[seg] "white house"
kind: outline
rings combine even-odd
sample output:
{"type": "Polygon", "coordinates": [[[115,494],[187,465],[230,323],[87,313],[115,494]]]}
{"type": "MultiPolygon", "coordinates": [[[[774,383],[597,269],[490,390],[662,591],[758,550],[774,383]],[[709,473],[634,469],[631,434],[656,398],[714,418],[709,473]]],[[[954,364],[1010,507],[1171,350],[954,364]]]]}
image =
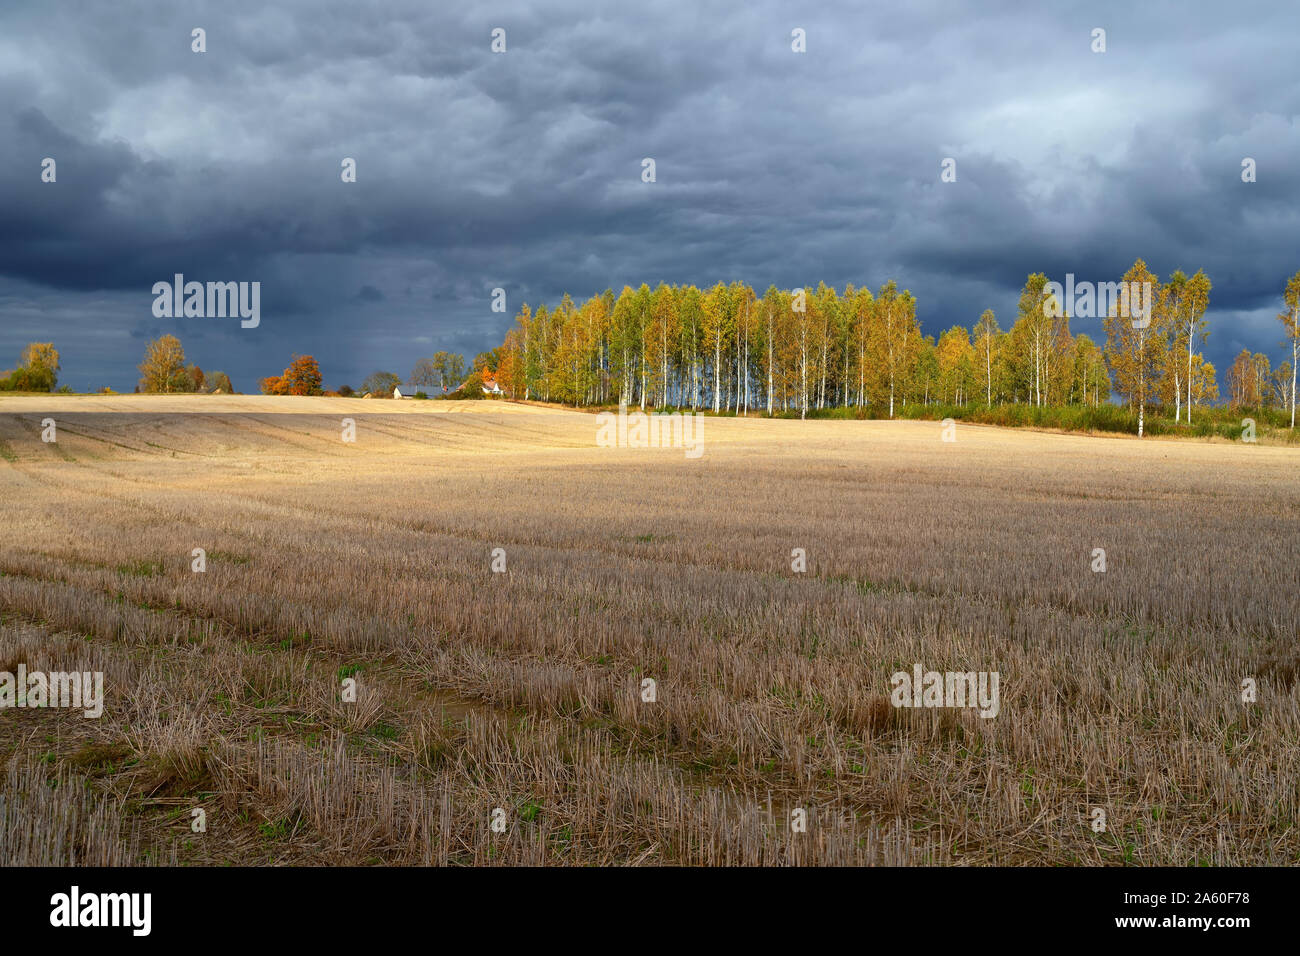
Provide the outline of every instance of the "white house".
{"type": "Polygon", "coordinates": [[[426,394],[431,390],[432,386],[404,383],[398,385],[394,388],[393,397],[396,399],[407,399],[414,398],[418,392],[422,392],[426,394]]]}

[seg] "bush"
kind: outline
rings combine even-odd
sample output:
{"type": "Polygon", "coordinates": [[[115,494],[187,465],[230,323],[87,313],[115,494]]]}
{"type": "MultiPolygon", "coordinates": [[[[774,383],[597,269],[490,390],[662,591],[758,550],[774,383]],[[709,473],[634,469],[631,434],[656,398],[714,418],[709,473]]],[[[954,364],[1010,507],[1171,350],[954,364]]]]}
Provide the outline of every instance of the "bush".
{"type": "Polygon", "coordinates": [[[476,370],[471,373],[457,390],[451,393],[446,397],[459,400],[480,400],[486,397],[482,390],[483,379],[481,370],[476,370]]]}
{"type": "Polygon", "coordinates": [[[22,367],[5,374],[0,380],[0,391],[49,392],[53,389],[56,377],[50,370],[39,366],[34,368],[22,367]]]}

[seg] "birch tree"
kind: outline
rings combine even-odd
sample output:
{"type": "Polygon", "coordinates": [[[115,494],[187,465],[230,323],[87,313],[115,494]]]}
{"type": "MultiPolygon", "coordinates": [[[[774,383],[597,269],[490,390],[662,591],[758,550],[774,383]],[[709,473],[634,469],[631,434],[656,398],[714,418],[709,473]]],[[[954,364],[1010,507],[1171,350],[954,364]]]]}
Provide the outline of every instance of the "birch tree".
{"type": "Polygon", "coordinates": [[[985,386],[987,406],[992,407],[991,395],[992,391],[993,357],[994,345],[1000,333],[993,309],[985,309],[981,314],[975,330],[975,339],[977,352],[982,360],[983,382],[985,386]]]}
{"type": "Polygon", "coordinates": [[[703,315],[704,337],[713,355],[713,410],[716,414],[721,408],[721,369],[724,346],[729,342],[731,321],[730,300],[729,290],[720,281],[703,296],[703,315]]]}
{"type": "MultiPolygon", "coordinates": [[[[1115,386],[1138,411],[1138,436],[1143,437],[1146,405],[1158,393],[1159,373],[1164,356],[1162,330],[1155,316],[1165,311],[1155,301],[1163,291],[1155,276],[1140,257],[1122,278],[1126,288],[1135,288],[1130,283],[1150,283],[1152,292],[1150,305],[1151,313],[1144,321],[1133,315],[1121,316],[1119,303],[1112,303],[1103,322],[1107,335],[1106,356],[1115,374],[1115,386]]],[[[1137,312],[1130,301],[1129,313],[1137,312]]]]}
{"type": "Polygon", "coordinates": [[[912,350],[911,334],[915,329],[915,300],[909,291],[898,292],[896,281],[890,280],[881,287],[876,299],[873,345],[883,384],[887,384],[889,395],[889,417],[894,418],[896,400],[904,374],[909,370],[908,357],[912,350]]]}
{"type": "Polygon", "coordinates": [[[1204,343],[1208,336],[1208,323],[1205,317],[1208,307],[1211,282],[1203,270],[1198,270],[1182,287],[1176,312],[1178,321],[1178,337],[1181,344],[1185,344],[1186,352],[1187,423],[1191,425],[1191,410],[1193,403],[1193,368],[1197,342],[1204,343]]]}
{"type": "Polygon", "coordinates": [[[1291,413],[1290,428],[1294,429],[1296,414],[1296,375],[1298,352],[1300,352],[1300,270],[1288,280],[1284,293],[1284,301],[1288,310],[1278,316],[1283,325],[1286,336],[1290,343],[1292,352],[1290,401],[1291,413]]]}
{"type": "Polygon", "coordinates": [[[1060,304],[1051,299],[1047,290],[1048,279],[1044,273],[1029,274],[1018,301],[1018,322],[1022,322],[1027,338],[1026,343],[1031,350],[1030,359],[1032,363],[1033,376],[1031,384],[1034,405],[1041,406],[1043,402],[1044,353],[1050,337],[1054,317],[1051,313],[1053,308],[1059,308],[1060,304]]]}

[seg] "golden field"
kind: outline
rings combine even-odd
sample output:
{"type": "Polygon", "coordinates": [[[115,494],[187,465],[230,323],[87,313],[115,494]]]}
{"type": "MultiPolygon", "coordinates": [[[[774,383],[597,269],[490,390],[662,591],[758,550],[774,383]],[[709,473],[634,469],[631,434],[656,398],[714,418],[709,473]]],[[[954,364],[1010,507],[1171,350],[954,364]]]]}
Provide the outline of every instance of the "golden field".
{"type": "Polygon", "coordinates": [[[698,460],[678,449],[598,448],[593,414],[497,402],[406,402],[251,396],[44,396],[0,399],[0,670],[102,670],[107,702],[99,720],[61,709],[0,710],[0,861],[21,863],[524,864],[1300,864],[1300,456],[1284,447],[1046,434],[959,424],[950,443],[937,423],[706,418],[698,460]],[[1000,713],[892,707],[890,675],[920,662],[926,669],[999,673],[1000,713]],[[1258,684],[1257,702],[1241,702],[1245,677],[1258,684]],[[192,549],[206,550],[206,572],[191,571],[192,549]],[[340,699],[344,678],[357,680],[357,701],[340,699]],[[57,442],[41,441],[44,418],[56,420],[57,442]],[[807,572],[791,571],[794,548],[806,550],[807,572]],[[1091,570],[1094,548],[1106,550],[1106,573],[1091,570]],[[342,419],[355,419],[356,442],[342,441],[342,419]],[[207,832],[191,831],[192,810],[202,808],[207,832]],[[506,572],[491,570],[495,548],[505,550],[506,572]],[[655,701],[642,700],[643,679],[655,680],[655,701]]]}

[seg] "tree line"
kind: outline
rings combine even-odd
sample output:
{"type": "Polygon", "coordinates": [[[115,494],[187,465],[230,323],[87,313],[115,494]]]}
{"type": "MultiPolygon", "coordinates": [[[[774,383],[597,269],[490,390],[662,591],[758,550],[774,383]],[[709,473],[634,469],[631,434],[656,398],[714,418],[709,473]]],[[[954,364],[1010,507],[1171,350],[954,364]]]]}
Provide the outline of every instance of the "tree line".
{"type": "MultiPolygon", "coordinates": [[[[1070,330],[1071,314],[1042,272],[1028,276],[1010,327],[1003,331],[992,309],[985,309],[970,328],[957,324],[937,337],[921,334],[914,296],[891,279],[874,292],[848,284],[842,292],[821,283],[815,288],[768,289],[760,296],[744,282],[719,283],[707,289],[665,284],[610,290],[579,303],[566,294],[556,306],[522,307],[498,352],[497,379],[510,397],[586,405],[621,403],[642,407],[708,409],[718,412],[808,415],[832,407],[870,408],[889,417],[910,404],[1100,406],[1116,395],[1143,420],[1151,407],[1189,422],[1193,408],[1220,400],[1215,368],[1199,350],[1208,337],[1209,277],[1176,271],[1163,283],[1139,258],[1123,277],[1123,282],[1152,283],[1149,322],[1135,322],[1112,303],[1103,319],[1104,343],[1070,330]]],[[[1294,408],[1300,279],[1299,272],[1284,289],[1285,312],[1280,315],[1293,356],[1269,374],[1253,361],[1229,371],[1230,400],[1235,404],[1258,404],[1281,397],[1279,381],[1291,379],[1284,400],[1294,408]]]]}
{"type": "MultiPolygon", "coordinates": [[[[647,407],[808,416],[833,408],[855,408],[890,417],[910,405],[1086,407],[1109,405],[1114,394],[1137,415],[1139,436],[1150,408],[1190,424],[1193,409],[1220,402],[1216,370],[1198,349],[1208,340],[1209,277],[1176,271],[1163,283],[1139,258],[1120,281],[1150,286],[1149,315],[1136,322],[1112,301],[1102,321],[1105,342],[1071,332],[1069,307],[1043,272],[1027,276],[1011,326],[1003,331],[992,309],[985,309],[970,328],[957,324],[936,337],[921,333],[915,296],[891,279],[874,292],[867,287],[767,289],[761,297],[745,283],[625,288],[616,296],[610,289],[579,304],[566,294],[555,307],[523,305],[500,347],[477,355],[468,369],[461,354],[442,351],[416,362],[408,381],[437,391],[478,397],[477,381],[491,369],[509,397],[579,405],[627,404],[647,407]]],[[[1227,372],[1227,403],[1234,408],[1288,408],[1294,429],[1300,352],[1300,275],[1299,271],[1285,283],[1279,319],[1291,356],[1273,368],[1266,355],[1242,350],[1227,372]]],[[[167,334],[148,343],[136,392],[234,392],[228,375],[187,364],[180,340],[167,334]]],[[[58,352],[51,343],[29,343],[18,368],[0,375],[0,390],[52,391],[60,370],[58,352]]],[[[282,374],[260,380],[265,394],[353,395],[351,386],[325,392],[320,367],[311,355],[295,355],[282,374]]],[[[361,392],[389,398],[400,378],[379,370],[365,380],[361,392]]]]}

